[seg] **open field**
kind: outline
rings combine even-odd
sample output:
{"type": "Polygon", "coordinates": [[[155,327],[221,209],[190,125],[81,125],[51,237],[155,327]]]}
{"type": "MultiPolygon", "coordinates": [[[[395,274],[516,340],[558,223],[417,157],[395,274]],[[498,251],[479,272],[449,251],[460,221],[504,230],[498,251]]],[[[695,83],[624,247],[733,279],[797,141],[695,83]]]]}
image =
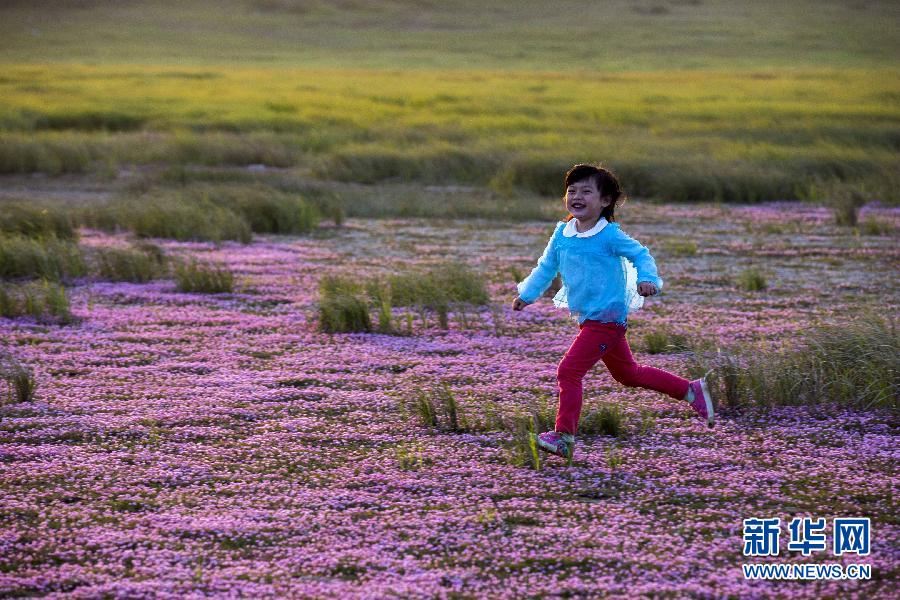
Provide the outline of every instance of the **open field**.
{"type": "Polygon", "coordinates": [[[14,0],[0,5],[0,597],[98,598],[335,597],[891,598],[900,573],[898,486],[900,262],[900,3],[869,0],[655,0],[476,2],[472,0],[14,0]],[[619,174],[631,199],[617,213],[624,229],[652,250],[666,288],[629,319],[628,337],[639,361],[693,378],[708,372],[721,413],[708,431],[683,402],[615,383],[601,366],[589,375],[574,462],[532,455],[528,432],[553,427],[557,364],[578,329],[546,299],[513,313],[515,286],[535,263],[561,210],[563,172],[581,161],[602,161],[619,174]],[[786,547],[792,517],[826,518],[829,543],[835,517],[871,518],[871,554],[834,556],[832,547],[807,557],[786,547]],[[748,563],[871,564],[871,580],[750,582],[740,568],[748,563]],[[779,557],[743,557],[743,518],[782,518],[779,557]]]}
{"type": "Polygon", "coordinates": [[[896,64],[900,44],[894,31],[900,10],[891,0],[760,0],[750,3],[737,0],[612,0],[601,2],[523,0],[511,3],[464,0],[199,0],[14,0],[3,3],[0,25],[0,48],[6,61],[17,63],[124,64],[195,66],[207,65],[384,69],[476,69],[530,71],[632,71],[715,69],[719,70],[856,68],[871,69],[896,64]]]}
{"type": "Polygon", "coordinates": [[[398,76],[397,72],[300,71],[84,67],[8,67],[2,80],[0,170],[7,173],[116,172],[129,165],[263,165],[295,168],[310,178],[373,183],[396,181],[487,186],[507,196],[518,189],[545,195],[559,194],[560,174],[575,161],[603,157],[620,173],[631,194],[677,201],[704,199],[743,202],[813,196],[815,183],[838,181],[869,182],[871,198],[895,202],[897,153],[900,136],[900,78],[863,72],[739,73],[681,72],[590,75],[577,73],[427,72],[398,76]]]}
{"type": "Polygon", "coordinates": [[[789,2],[771,3],[570,3],[550,11],[539,2],[483,11],[470,2],[285,2],[230,2],[231,12],[209,4],[72,2],[60,13],[18,3],[3,8],[0,35],[4,58],[0,80],[0,173],[95,173],[111,177],[127,166],[254,165],[296,169],[303,178],[374,183],[404,181],[474,185],[503,194],[557,194],[560,169],[579,161],[602,160],[619,171],[632,195],[675,201],[710,200],[741,202],[792,199],[830,199],[857,188],[870,199],[896,204],[900,84],[897,41],[891,33],[899,18],[894,3],[789,2]]]}
{"type": "MultiPolygon", "coordinates": [[[[716,429],[706,430],[683,405],[653,393],[621,387],[599,368],[587,381],[586,412],[612,405],[623,411],[617,435],[583,434],[573,466],[550,458],[538,472],[515,463],[508,427],[485,425],[458,433],[423,425],[409,402],[447,386],[470,424],[495,411],[501,423],[532,410],[553,410],[555,365],[574,333],[574,324],[545,300],[515,315],[507,307],[514,291],[511,269],[526,270],[544,244],[547,222],[500,225],[483,221],[349,220],[342,229],[325,226],[307,237],[259,236],[250,245],[155,241],[171,256],[193,256],[228,267],[236,279],[232,294],[179,293],[170,278],[138,284],[79,279],[69,286],[73,324],[0,319],[0,332],[10,353],[35,371],[35,399],[0,407],[2,553],[0,595],[64,594],[78,597],[244,593],[253,596],[438,596],[627,593],[707,596],[888,597],[897,579],[899,530],[895,515],[897,401],[878,409],[830,404],[727,410],[716,429]],[[373,276],[448,260],[470,264],[487,283],[490,305],[451,309],[445,330],[433,311],[393,308],[397,335],[318,333],[316,284],[326,275],[373,276]],[[746,583],[741,576],[741,518],[791,515],[872,517],[872,581],[746,583]]],[[[895,235],[862,236],[832,225],[829,210],[801,205],[767,205],[726,210],[706,205],[674,207],[632,203],[623,213],[625,229],[651,245],[668,287],[631,320],[629,337],[641,360],[683,373],[697,360],[690,351],[672,349],[648,356],[644,339],[666,329],[689,339],[766,352],[791,343],[812,325],[873,310],[896,320],[897,280],[889,275],[899,259],[895,235]],[[742,292],[739,275],[751,264],[761,267],[768,289],[742,292]],[[697,218],[713,224],[686,247],[679,233],[697,218]]],[[[93,248],[127,245],[125,237],[84,230],[79,244],[93,248]]],[[[868,209],[861,216],[900,227],[897,211],[868,209]]]]}

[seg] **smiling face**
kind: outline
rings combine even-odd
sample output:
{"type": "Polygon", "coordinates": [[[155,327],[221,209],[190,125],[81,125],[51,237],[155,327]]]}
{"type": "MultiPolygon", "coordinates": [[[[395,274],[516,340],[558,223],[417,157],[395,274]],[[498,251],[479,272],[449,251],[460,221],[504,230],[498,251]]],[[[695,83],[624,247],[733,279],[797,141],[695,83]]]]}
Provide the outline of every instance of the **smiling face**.
{"type": "Polygon", "coordinates": [[[578,225],[588,229],[594,226],[599,219],[603,209],[611,203],[611,197],[602,198],[592,176],[578,181],[574,182],[567,187],[565,201],[567,210],[578,220],[578,225]]]}

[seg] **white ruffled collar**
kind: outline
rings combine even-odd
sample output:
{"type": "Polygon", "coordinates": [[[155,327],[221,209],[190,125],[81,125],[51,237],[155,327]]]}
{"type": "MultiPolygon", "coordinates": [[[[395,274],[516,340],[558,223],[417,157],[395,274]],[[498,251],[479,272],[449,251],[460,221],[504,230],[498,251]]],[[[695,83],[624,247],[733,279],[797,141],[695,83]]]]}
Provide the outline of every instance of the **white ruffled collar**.
{"type": "Polygon", "coordinates": [[[605,218],[601,217],[595,225],[590,229],[584,232],[578,232],[576,228],[577,219],[573,218],[566,223],[562,233],[564,237],[571,237],[575,236],[581,238],[590,237],[600,232],[609,223],[605,218]]]}

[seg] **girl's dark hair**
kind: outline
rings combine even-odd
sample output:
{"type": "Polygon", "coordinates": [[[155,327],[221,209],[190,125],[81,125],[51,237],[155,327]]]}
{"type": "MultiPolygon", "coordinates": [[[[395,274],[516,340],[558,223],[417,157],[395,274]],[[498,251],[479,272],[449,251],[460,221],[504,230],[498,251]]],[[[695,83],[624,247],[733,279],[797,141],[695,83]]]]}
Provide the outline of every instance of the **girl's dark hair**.
{"type": "MultiPolygon", "coordinates": [[[[565,185],[566,189],[572,184],[589,178],[593,180],[602,198],[610,197],[612,202],[601,211],[601,216],[609,222],[615,222],[615,207],[624,202],[627,198],[616,176],[609,170],[599,165],[583,164],[577,164],[565,173],[565,185]]],[[[575,217],[571,213],[563,220],[568,221],[575,217]]]]}

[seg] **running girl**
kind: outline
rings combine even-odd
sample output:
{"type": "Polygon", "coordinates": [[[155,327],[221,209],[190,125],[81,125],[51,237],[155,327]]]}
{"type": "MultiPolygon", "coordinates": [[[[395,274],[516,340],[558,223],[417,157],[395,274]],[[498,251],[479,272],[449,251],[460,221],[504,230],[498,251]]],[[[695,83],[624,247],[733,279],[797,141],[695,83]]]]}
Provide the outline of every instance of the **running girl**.
{"type": "Polygon", "coordinates": [[[574,456],[574,438],[582,406],[582,378],[601,359],[616,381],[628,386],[651,389],[688,402],[693,410],[712,427],[714,422],[714,408],[705,378],[691,381],[654,367],[639,365],[633,357],[625,336],[628,313],[641,307],[644,297],[658,294],[663,284],[649,250],[623,232],[615,221],[615,207],[626,199],[617,178],[607,168],[579,163],[565,174],[565,204],[569,214],[565,221],[559,223],[537,265],[526,279],[518,284],[519,296],[513,301],[513,310],[520,311],[539,298],[559,272],[564,285],[553,299],[556,307],[567,307],[580,326],[580,331],[558,366],[559,404],[554,430],[537,435],[537,444],[542,450],[567,458],[574,456]]]}

